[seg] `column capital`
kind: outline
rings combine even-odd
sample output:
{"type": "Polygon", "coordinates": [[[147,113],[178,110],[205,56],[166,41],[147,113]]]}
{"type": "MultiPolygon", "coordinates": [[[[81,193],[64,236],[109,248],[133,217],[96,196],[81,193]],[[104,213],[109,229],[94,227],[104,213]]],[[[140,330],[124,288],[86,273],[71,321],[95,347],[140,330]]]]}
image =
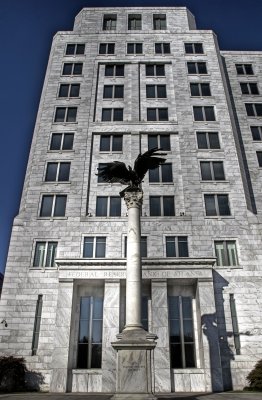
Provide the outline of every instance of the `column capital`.
{"type": "Polygon", "coordinates": [[[125,202],[127,207],[127,209],[134,208],[139,208],[142,206],[143,200],[143,194],[142,189],[141,191],[125,192],[124,197],[125,202]]]}

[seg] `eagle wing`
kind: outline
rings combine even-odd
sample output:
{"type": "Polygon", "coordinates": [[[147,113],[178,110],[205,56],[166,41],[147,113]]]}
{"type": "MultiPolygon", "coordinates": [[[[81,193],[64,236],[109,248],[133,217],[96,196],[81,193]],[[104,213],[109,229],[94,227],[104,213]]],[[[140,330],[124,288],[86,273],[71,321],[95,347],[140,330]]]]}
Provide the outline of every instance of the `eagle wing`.
{"type": "Polygon", "coordinates": [[[166,160],[165,158],[161,158],[162,156],[166,156],[166,153],[156,153],[162,149],[157,147],[152,149],[151,149],[146,152],[142,154],[139,154],[134,164],[134,170],[141,182],[146,173],[149,169],[153,169],[158,168],[160,164],[163,164],[166,160]]]}
{"type": "Polygon", "coordinates": [[[130,173],[125,164],[125,163],[117,161],[113,161],[115,162],[109,163],[105,166],[98,168],[98,173],[95,175],[102,177],[104,181],[108,182],[109,183],[114,183],[129,184],[131,178],[130,177],[130,173]]]}

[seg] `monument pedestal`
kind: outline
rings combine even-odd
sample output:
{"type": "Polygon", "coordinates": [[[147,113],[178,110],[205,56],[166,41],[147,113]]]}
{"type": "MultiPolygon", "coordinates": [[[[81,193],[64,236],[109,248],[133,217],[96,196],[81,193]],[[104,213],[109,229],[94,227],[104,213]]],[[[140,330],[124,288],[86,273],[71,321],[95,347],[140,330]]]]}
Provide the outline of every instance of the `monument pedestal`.
{"type": "Polygon", "coordinates": [[[117,373],[116,392],[112,399],[117,400],[137,399],[138,400],[157,400],[153,393],[154,386],[153,373],[153,351],[156,345],[156,336],[147,332],[142,328],[137,329],[129,330],[125,330],[120,334],[118,336],[118,341],[112,343],[113,348],[117,351],[117,373]]]}

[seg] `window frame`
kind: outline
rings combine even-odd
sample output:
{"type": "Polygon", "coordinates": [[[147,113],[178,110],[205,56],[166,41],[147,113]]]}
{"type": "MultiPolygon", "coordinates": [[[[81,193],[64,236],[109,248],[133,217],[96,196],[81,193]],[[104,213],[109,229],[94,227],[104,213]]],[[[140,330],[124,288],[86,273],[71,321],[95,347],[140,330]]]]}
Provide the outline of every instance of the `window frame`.
{"type": "Polygon", "coordinates": [[[64,62],[62,66],[61,76],[76,76],[80,77],[83,76],[83,62],[64,62]],[[69,66],[67,65],[71,65],[71,70],[70,74],[68,74],[64,73],[65,66],[69,66]],[[81,73],[77,74],[75,72],[76,65],[81,65],[81,73]]]}
{"type": "Polygon", "coordinates": [[[224,162],[221,160],[200,160],[199,164],[200,168],[200,174],[202,183],[203,182],[225,182],[226,180],[225,173],[224,162]],[[211,177],[211,179],[203,179],[203,174],[201,165],[204,163],[208,163],[211,177]],[[220,163],[222,166],[223,175],[223,179],[216,179],[216,172],[214,167],[214,163],[220,163]]]}
{"type": "Polygon", "coordinates": [[[256,151],[256,154],[258,163],[258,167],[261,168],[262,168],[262,151],[256,151]]]}
{"type": "Polygon", "coordinates": [[[253,64],[251,63],[235,63],[236,71],[238,76],[249,75],[249,76],[253,76],[254,74],[253,64]],[[252,73],[247,73],[247,66],[252,68],[251,69],[252,73]],[[238,66],[240,68],[241,66],[243,73],[239,73],[238,66]]]}
{"type": "Polygon", "coordinates": [[[125,75],[125,64],[105,64],[105,75],[103,76],[108,77],[124,77],[125,75]],[[123,75],[116,74],[117,72],[117,67],[120,67],[118,66],[123,66],[123,75]],[[106,69],[109,67],[113,67],[113,74],[111,75],[107,74],[106,71],[106,69]]]}
{"type": "Polygon", "coordinates": [[[255,118],[259,118],[262,117],[262,102],[258,103],[245,103],[246,113],[247,113],[247,117],[255,118]],[[258,106],[260,107],[260,111],[258,113],[258,109],[257,105],[258,106]],[[251,116],[250,112],[252,108],[252,114],[251,116]]]}
{"type": "Polygon", "coordinates": [[[120,122],[124,121],[124,108],[118,107],[103,107],[102,109],[101,122],[120,122]],[[122,119],[115,119],[115,115],[116,111],[122,112],[122,119]],[[110,119],[104,119],[103,113],[104,115],[105,111],[109,111],[110,109],[110,119]]]}
{"type": "Polygon", "coordinates": [[[157,63],[155,64],[149,63],[145,63],[145,76],[148,77],[164,77],[166,76],[165,71],[166,73],[165,68],[165,64],[161,64],[157,63]],[[164,71],[164,74],[163,75],[157,74],[157,68],[158,66],[163,67],[164,71]],[[147,67],[148,67],[151,66],[153,67],[153,71],[154,73],[155,74],[151,75],[147,72],[147,67]]]}
{"type": "Polygon", "coordinates": [[[186,66],[187,64],[187,71],[188,75],[208,75],[207,62],[205,61],[187,61],[186,66]],[[195,71],[197,72],[189,72],[189,65],[191,64],[195,66],[195,71]],[[200,64],[204,66],[205,72],[199,72],[199,68],[200,64]]]}
{"type": "MultiPolygon", "coordinates": [[[[165,257],[168,258],[188,258],[189,256],[189,246],[188,237],[189,236],[181,234],[183,235],[165,235],[165,257]],[[180,238],[185,238],[184,242],[186,242],[186,250],[187,254],[186,256],[182,256],[180,255],[179,246],[179,239],[182,239],[180,238]],[[175,245],[175,256],[173,255],[168,255],[167,245],[168,241],[168,239],[172,239],[175,245]]],[[[181,241],[182,243],[182,240],[181,241]]]]}
{"type": "Polygon", "coordinates": [[[107,133],[105,134],[100,134],[99,152],[102,153],[123,153],[123,139],[124,135],[122,134],[115,134],[111,133],[107,134],[107,133]],[[101,150],[101,138],[106,136],[110,136],[109,141],[109,150],[101,150]],[[114,138],[116,137],[121,137],[121,150],[113,150],[114,146],[114,138]]]}
{"type": "Polygon", "coordinates": [[[49,193],[47,194],[42,194],[41,197],[39,213],[39,218],[48,219],[53,218],[51,219],[60,218],[64,218],[66,217],[67,199],[68,198],[67,194],[55,193],[57,194],[49,193]],[[53,197],[52,202],[51,210],[51,214],[49,215],[40,215],[42,214],[43,202],[45,197],[53,197]],[[55,211],[56,204],[58,196],[59,197],[63,197],[65,201],[64,210],[64,215],[54,215],[55,211]]]}
{"type": "Polygon", "coordinates": [[[176,215],[175,200],[175,196],[173,195],[169,195],[165,196],[161,195],[150,195],[149,198],[149,216],[154,218],[159,217],[175,217],[176,215]],[[151,210],[151,199],[153,198],[159,198],[159,206],[160,214],[154,215],[152,215],[151,210]],[[165,208],[164,199],[166,199],[167,198],[172,198],[173,200],[173,214],[167,214],[167,215],[163,212],[165,212],[165,208]]]}
{"type": "Polygon", "coordinates": [[[55,106],[55,111],[54,116],[53,123],[57,124],[61,124],[77,123],[77,119],[78,107],[74,106],[57,106],[56,108],[55,106]],[[63,121],[57,121],[58,115],[57,115],[59,111],[57,110],[64,110],[64,117],[63,121]],[[73,121],[68,121],[69,115],[71,110],[75,110],[75,114],[74,119],[73,121]]]}
{"type": "Polygon", "coordinates": [[[199,105],[201,106],[193,106],[193,121],[196,122],[215,122],[217,121],[216,114],[215,106],[203,105],[199,105]],[[196,119],[196,112],[195,114],[196,109],[201,109],[201,111],[203,119],[196,119]],[[212,116],[214,116],[214,119],[207,119],[207,115],[206,113],[207,109],[212,109],[212,116]]]}
{"type": "Polygon", "coordinates": [[[107,240],[107,236],[99,235],[92,236],[88,235],[83,235],[83,241],[82,258],[85,259],[94,259],[92,258],[98,259],[96,258],[102,259],[106,258],[106,250],[107,240]],[[85,256],[85,247],[86,239],[93,239],[92,244],[92,255],[91,257],[85,256]],[[99,257],[97,256],[98,248],[97,248],[99,244],[102,244],[103,244],[103,252],[104,256],[103,257],[99,257]],[[102,239],[102,243],[98,243],[98,240],[96,239],[102,239]]]}
{"type": "Polygon", "coordinates": [[[104,100],[111,99],[124,99],[124,84],[104,84],[103,91],[103,98],[104,100]],[[109,89],[107,88],[111,88],[111,97],[105,97],[105,89],[109,89]],[[117,89],[121,88],[122,92],[122,96],[120,96],[116,97],[116,87],[117,89]]]}
{"type": "Polygon", "coordinates": [[[115,43],[113,42],[103,42],[99,43],[99,46],[98,55],[110,55],[108,56],[112,55],[115,55],[115,43]],[[113,52],[109,51],[109,47],[112,45],[113,52]],[[102,46],[105,46],[105,52],[102,52],[102,46]]]}
{"type": "Polygon", "coordinates": [[[205,54],[204,51],[203,43],[201,42],[185,42],[184,45],[185,54],[194,55],[201,54],[201,55],[205,54]],[[192,46],[192,51],[190,52],[187,51],[187,47],[189,46],[192,46]],[[201,48],[200,49],[200,51],[198,51],[197,47],[201,48]]]}
{"type": "Polygon", "coordinates": [[[218,267],[236,267],[240,265],[239,263],[238,250],[237,240],[235,239],[224,239],[218,240],[220,239],[215,239],[214,242],[214,252],[216,259],[216,263],[218,267]],[[234,244],[235,249],[234,247],[235,254],[236,264],[230,264],[230,258],[228,246],[230,244],[234,244]],[[223,246],[223,250],[225,262],[225,264],[219,262],[220,258],[218,255],[218,251],[216,245],[219,245],[217,244],[222,244],[223,246]]]}
{"type": "Polygon", "coordinates": [[[54,240],[40,240],[36,239],[34,243],[34,248],[32,260],[32,268],[37,269],[52,269],[56,268],[55,259],[57,255],[58,241],[54,240]],[[41,265],[35,265],[36,261],[37,249],[38,244],[44,244],[45,247],[44,252],[43,258],[43,262],[38,264],[43,264],[41,265]],[[52,266],[45,265],[47,264],[47,258],[49,249],[49,245],[56,245],[55,250],[53,255],[52,253],[52,258],[51,258],[53,261],[52,266]]]}
{"type": "Polygon", "coordinates": [[[170,55],[171,53],[171,47],[170,42],[157,42],[153,43],[155,44],[155,54],[156,54],[167,55],[165,54],[170,55]],[[157,47],[160,46],[161,50],[162,51],[157,51],[157,47]]]}
{"type": "Polygon", "coordinates": [[[78,56],[85,55],[85,43],[67,43],[66,46],[65,52],[65,56],[78,56]],[[74,52],[72,53],[68,53],[68,46],[74,46],[74,52]],[[84,49],[83,52],[78,52],[79,47],[84,49]]]}
{"type": "Polygon", "coordinates": [[[203,195],[204,199],[204,203],[205,215],[206,218],[219,218],[232,217],[232,213],[231,206],[228,193],[204,193],[203,195]],[[207,213],[206,200],[206,196],[214,196],[214,203],[216,215],[208,215],[207,213]],[[226,196],[227,198],[227,205],[229,212],[229,214],[220,214],[219,203],[219,197],[217,196],[226,196]]]}
{"type": "Polygon", "coordinates": [[[74,142],[75,132],[52,132],[51,135],[49,146],[49,151],[55,152],[56,151],[62,152],[63,151],[67,152],[72,151],[74,151],[73,146],[74,148],[74,142]],[[60,145],[59,149],[52,149],[51,147],[52,145],[53,135],[61,135],[61,138],[60,145]],[[72,137],[72,148],[70,149],[64,149],[65,137],[67,135],[71,135],[72,137]]]}
{"type": "Polygon", "coordinates": [[[256,82],[240,82],[240,84],[241,94],[245,96],[245,95],[249,95],[254,96],[260,95],[259,89],[258,87],[258,83],[256,82]],[[254,89],[255,87],[255,91],[254,89]]]}
{"type": "Polygon", "coordinates": [[[149,99],[166,99],[167,97],[167,95],[166,84],[146,84],[146,98],[149,99]],[[148,96],[148,91],[149,87],[153,88],[154,94],[153,96],[148,96]],[[162,87],[164,94],[163,96],[159,96],[160,87],[161,89],[162,87]]]}
{"type": "MultiPolygon", "coordinates": [[[[134,14],[128,14],[128,30],[142,30],[142,14],[132,13],[134,14]],[[132,21],[140,21],[140,26],[138,27],[135,26],[135,27],[132,28],[131,25],[132,25],[132,21]],[[141,18],[136,18],[139,17],[141,18]]],[[[136,25],[136,23],[134,24],[136,25]]]]}
{"type": "Polygon", "coordinates": [[[60,83],[58,89],[57,98],[62,99],[79,98],[80,98],[80,83],[60,83]],[[76,96],[72,96],[71,94],[73,85],[78,87],[78,95],[76,96]],[[62,86],[66,86],[67,88],[67,96],[61,96],[60,93],[62,86]]]}
{"type": "Polygon", "coordinates": [[[197,149],[201,151],[210,150],[218,151],[221,150],[221,142],[220,135],[218,131],[201,131],[197,130],[196,133],[196,137],[197,149]],[[204,147],[199,147],[199,143],[198,138],[200,134],[205,134],[206,141],[207,145],[207,147],[203,148],[204,147]],[[210,134],[216,134],[217,136],[219,147],[211,147],[210,134]]]}
{"type": "Polygon", "coordinates": [[[143,43],[141,42],[127,42],[126,50],[126,54],[129,55],[142,55],[143,53],[143,43]],[[141,52],[136,48],[139,46],[141,46],[141,52]],[[131,48],[134,50],[130,51],[130,49],[131,48]]]}
{"type": "Polygon", "coordinates": [[[167,151],[170,152],[171,150],[171,136],[168,132],[167,134],[152,133],[147,135],[147,144],[148,150],[149,150],[155,147],[161,148],[163,151],[167,151]],[[152,137],[156,137],[157,145],[153,147],[150,147],[149,144],[149,138],[152,137]],[[163,141],[161,144],[161,139],[165,137],[169,138],[168,139],[168,147],[167,149],[164,145],[163,147],[163,141]]]}
{"type": "Polygon", "coordinates": [[[103,15],[103,19],[102,30],[105,31],[115,31],[117,28],[117,14],[113,14],[115,13],[111,14],[105,14],[103,15]],[[107,26],[107,24],[109,21],[109,26],[107,26]],[[114,23],[115,21],[115,25],[114,23]]]}
{"type": "Polygon", "coordinates": [[[60,183],[64,182],[65,183],[69,183],[70,181],[70,176],[71,162],[69,161],[48,161],[46,164],[45,174],[44,178],[44,182],[49,183],[55,182],[56,183],[60,183]],[[61,180],[59,179],[61,167],[61,164],[67,164],[69,165],[68,170],[68,179],[66,180],[61,180]],[[47,180],[48,170],[50,164],[56,164],[56,171],[55,175],[56,175],[54,180],[47,180]]]}
{"type": "Polygon", "coordinates": [[[147,122],[168,122],[169,120],[168,107],[147,107],[147,122]],[[167,115],[167,119],[160,118],[160,110],[162,111],[166,110],[167,115]],[[150,112],[152,112],[155,111],[155,118],[157,119],[149,119],[148,114],[150,112]]]}
{"type": "Polygon", "coordinates": [[[210,82],[190,82],[190,93],[191,97],[212,97],[211,89],[210,86],[210,82]],[[193,94],[192,92],[192,88],[193,86],[197,87],[198,94],[193,94]],[[208,89],[207,88],[208,94],[203,94],[203,89],[204,85],[206,85],[208,89]]]}
{"type": "Polygon", "coordinates": [[[95,216],[99,218],[118,218],[122,216],[122,202],[120,197],[119,196],[115,196],[109,195],[102,196],[98,195],[100,196],[96,196],[96,209],[95,216]],[[106,215],[98,215],[98,199],[102,199],[102,198],[106,199],[106,215]],[[120,208],[118,211],[117,215],[111,215],[111,203],[112,199],[114,199],[118,200],[118,206],[120,206],[120,208]]]}
{"type": "Polygon", "coordinates": [[[161,14],[153,14],[153,30],[167,30],[167,19],[166,14],[159,13],[161,14]],[[163,27],[162,25],[162,21],[164,21],[163,27]],[[158,26],[159,24],[159,28],[158,26]]]}
{"type": "Polygon", "coordinates": [[[172,162],[166,162],[162,164],[156,169],[147,171],[149,172],[148,181],[149,179],[149,184],[173,184],[173,173],[172,162]],[[170,168],[170,170],[168,174],[167,174],[168,176],[171,171],[171,180],[163,180],[164,174],[164,170],[165,166],[169,166],[170,168]],[[152,180],[151,171],[157,171],[158,173],[158,180],[152,180]]]}
{"type": "Polygon", "coordinates": [[[262,141],[262,125],[257,125],[255,126],[250,126],[250,130],[252,135],[253,141],[262,141]],[[255,128],[257,131],[257,133],[259,137],[259,139],[255,138],[256,134],[252,131],[252,128],[255,128]]]}

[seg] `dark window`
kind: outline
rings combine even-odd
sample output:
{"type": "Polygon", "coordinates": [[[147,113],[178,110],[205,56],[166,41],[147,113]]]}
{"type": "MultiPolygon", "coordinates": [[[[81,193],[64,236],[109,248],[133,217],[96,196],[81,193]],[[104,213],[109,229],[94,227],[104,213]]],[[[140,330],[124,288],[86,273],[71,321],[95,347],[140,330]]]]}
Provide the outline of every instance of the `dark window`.
{"type": "Polygon", "coordinates": [[[72,133],[53,133],[52,136],[50,146],[50,150],[72,150],[73,148],[74,134],[72,133]]]}
{"type": "Polygon", "coordinates": [[[86,258],[105,258],[106,244],[106,237],[84,237],[83,257],[86,258]]]}
{"type": "Polygon", "coordinates": [[[117,16],[118,15],[112,14],[113,15],[109,14],[108,15],[104,15],[103,24],[103,30],[116,30],[117,16]]]}
{"type": "Polygon", "coordinates": [[[261,141],[262,139],[262,126],[252,126],[250,127],[252,134],[253,140],[256,140],[261,141]]]}
{"type": "Polygon", "coordinates": [[[200,162],[201,174],[202,180],[214,180],[218,181],[225,180],[224,170],[223,166],[223,162],[219,161],[202,161],[200,162]]]}
{"type": "Polygon", "coordinates": [[[122,64],[117,65],[119,64],[112,65],[114,64],[109,64],[105,66],[105,76],[124,76],[124,65],[122,64]]]}
{"type": "Polygon", "coordinates": [[[142,19],[141,14],[129,14],[128,17],[128,30],[141,30],[142,28],[142,19]]]}
{"type": "Polygon", "coordinates": [[[150,199],[150,216],[173,216],[175,215],[174,196],[150,196],[149,201],[150,199]]]}
{"type": "Polygon", "coordinates": [[[62,75],[65,76],[73,76],[82,75],[83,63],[64,63],[63,68],[62,75]]]}
{"type": "Polygon", "coordinates": [[[100,138],[100,151],[105,151],[110,152],[108,151],[117,152],[121,152],[122,150],[123,139],[123,135],[101,135],[100,138]]]}
{"type": "Polygon", "coordinates": [[[165,76],[165,65],[163,64],[146,64],[146,76],[165,76]]]}
{"type": "Polygon", "coordinates": [[[205,194],[204,197],[205,200],[206,216],[227,216],[231,215],[230,211],[228,195],[226,194],[205,194]]]}
{"type": "Polygon", "coordinates": [[[262,151],[257,151],[257,156],[259,167],[262,167],[262,151]]]}
{"type": "Polygon", "coordinates": [[[203,96],[203,97],[207,96],[211,96],[210,85],[209,83],[190,83],[190,86],[191,96],[203,96]]]}
{"type": "Polygon", "coordinates": [[[66,51],[66,55],[83,55],[85,52],[85,44],[67,44],[66,51]]]}
{"type": "Polygon", "coordinates": [[[143,46],[142,43],[127,43],[127,54],[142,54],[143,50],[143,46]]]}
{"type": "Polygon", "coordinates": [[[123,109],[117,108],[112,109],[110,108],[103,108],[102,111],[102,121],[123,121],[123,109]]]}
{"type": "Polygon", "coordinates": [[[56,110],[54,122],[76,122],[77,111],[77,107],[57,107],[56,110]]]}
{"type": "Polygon", "coordinates": [[[55,266],[55,262],[57,247],[58,242],[47,241],[49,242],[36,242],[34,259],[33,266],[36,267],[41,267],[48,268],[53,267],[55,266]]]}
{"type": "Polygon", "coordinates": [[[169,257],[188,257],[188,241],[186,236],[167,236],[166,239],[166,256],[169,257]]]}
{"type": "Polygon", "coordinates": [[[45,179],[46,182],[59,181],[57,182],[69,181],[70,169],[70,162],[48,162],[47,165],[45,179]]]}
{"type": "Polygon", "coordinates": [[[262,103],[247,103],[245,104],[247,115],[248,116],[261,117],[262,115],[262,103]]]}
{"type": "Polygon", "coordinates": [[[242,94],[248,94],[255,95],[259,95],[259,91],[258,88],[257,83],[245,83],[241,82],[240,85],[242,94]]]}
{"type": "Polygon", "coordinates": [[[204,62],[187,62],[188,75],[189,74],[207,74],[207,70],[206,63],[204,62]]]}
{"type": "Polygon", "coordinates": [[[185,50],[186,54],[203,54],[203,47],[202,43],[185,43],[185,50]]]}
{"type": "Polygon", "coordinates": [[[99,49],[99,54],[106,54],[111,55],[109,54],[114,54],[115,50],[115,44],[113,43],[101,43],[99,49]]]}
{"type": "MultiPolygon", "coordinates": [[[[98,170],[102,170],[100,169],[103,168],[109,165],[107,164],[109,163],[99,163],[98,166],[98,170]]],[[[106,182],[103,178],[102,176],[98,176],[97,182],[100,183],[104,183],[106,182]]]]}
{"type": "Polygon", "coordinates": [[[198,148],[201,149],[220,149],[219,137],[218,132],[197,132],[197,138],[198,148]]]}
{"type": "Polygon", "coordinates": [[[167,97],[166,92],[166,85],[146,85],[146,97],[149,98],[165,98],[167,97]]]}
{"type": "Polygon", "coordinates": [[[155,43],[155,53],[158,54],[170,54],[170,43],[155,43]]]}
{"type": "Polygon", "coordinates": [[[103,98],[123,98],[124,96],[124,85],[105,85],[104,88],[103,98]]]}
{"type": "Polygon", "coordinates": [[[103,196],[97,196],[96,209],[96,216],[108,216],[112,217],[117,216],[121,216],[121,198],[118,196],[113,196],[109,197],[103,196]]]}
{"type": "Polygon", "coordinates": [[[153,26],[154,30],[163,30],[167,29],[166,24],[166,15],[164,14],[154,14],[153,17],[153,26]]]}
{"type": "Polygon", "coordinates": [[[237,254],[236,243],[237,242],[233,241],[228,240],[230,241],[215,241],[215,249],[217,260],[217,265],[220,266],[234,266],[238,265],[238,259],[237,254]]]}
{"type": "Polygon", "coordinates": [[[255,74],[253,72],[252,64],[236,64],[236,68],[238,76],[239,75],[251,75],[255,74]]]}
{"type": "Polygon", "coordinates": [[[170,141],[170,135],[164,134],[151,134],[153,135],[148,135],[148,150],[150,150],[157,147],[157,148],[161,148],[162,150],[169,151],[171,150],[170,141]]]}
{"type": "Polygon", "coordinates": [[[195,368],[195,350],[194,331],[193,322],[192,299],[191,297],[172,296],[168,296],[169,324],[170,346],[171,368],[195,368]]]}
{"type": "Polygon", "coordinates": [[[40,212],[40,217],[61,217],[65,216],[65,212],[66,206],[67,196],[65,195],[42,195],[42,200],[40,212]]]}
{"type": "Polygon", "coordinates": [[[215,117],[214,108],[213,106],[194,106],[193,108],[194,116],[194,120],[197,121],[215,121],[215,117]]]}
{"type": "Polygon", "coordinates": [[[149,171],[149,181],[150,183],[159,182],[165,183],[169,182],[173,182],[172,169],[172,164],[170,163],[165,163],[159,166],[159,168],[151,169],[149,171]]]}
{"type": "Polygon", "coordinates": [[[87,297],[81,297],[80,302],[80,313],[79,328],[78,345],[77,368],[87,369],[94,368],[101,368],[102,362],[102,343],[103,321],[103,297],[97,297],[89,296],[87,297]]]}
{"type": "Polygon", "coordinates": [[[75,97],[79,97],[80,88],[80,84],[60,84],[58,97],[61,98],[75,97]]]}
{"type": "Polygon", "coordinates": [[[37,353],[39,338],[41,322],[42,309],[43,301],[43,295],[38,295],[38,298],[36,306],[35,317],[33,333],[32,348],[32,355],[36,355],[37,353]]]}
{"type": "Polygon", "coordinates": [[[168,109],[166,108],[147,108],[147,121],[168,121],[168,109]]]}
{"type": "MultiPolygon", "coordinates": [[[[147,256],[147,237],[145,236],[141,236],[140,246],[141,256],[141,257],[146,258],[147,256]]],[[[126,259],[127,255],[127,238],[125,235],[124,242],[124,256],[126,259]]]]}

